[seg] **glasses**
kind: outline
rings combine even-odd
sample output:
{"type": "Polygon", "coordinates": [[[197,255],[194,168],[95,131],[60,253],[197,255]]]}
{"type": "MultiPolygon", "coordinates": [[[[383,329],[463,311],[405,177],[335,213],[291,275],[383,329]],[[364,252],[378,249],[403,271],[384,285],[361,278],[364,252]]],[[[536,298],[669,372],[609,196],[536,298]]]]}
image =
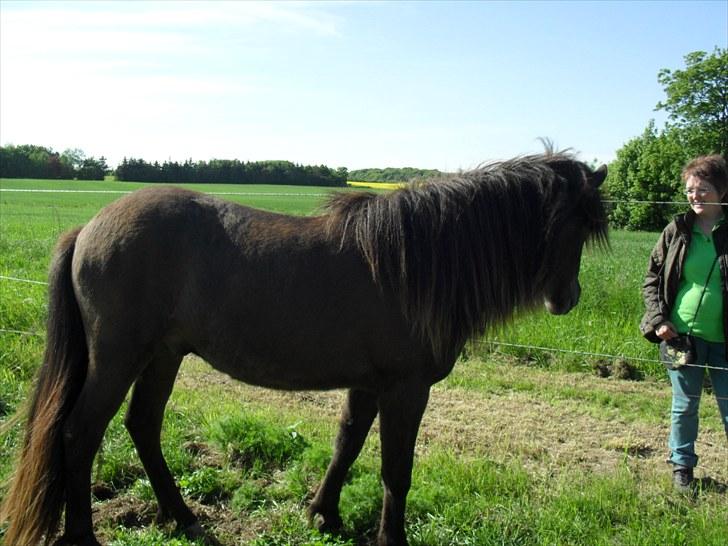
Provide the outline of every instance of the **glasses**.
{"type": "Polygon", "coordinates": [[[705,197],[706,195],[710,194],[714,190],[700,188],[698,189],[687,189],[685,192],[686,196],[690,197],[691,196],[705,197]]]}

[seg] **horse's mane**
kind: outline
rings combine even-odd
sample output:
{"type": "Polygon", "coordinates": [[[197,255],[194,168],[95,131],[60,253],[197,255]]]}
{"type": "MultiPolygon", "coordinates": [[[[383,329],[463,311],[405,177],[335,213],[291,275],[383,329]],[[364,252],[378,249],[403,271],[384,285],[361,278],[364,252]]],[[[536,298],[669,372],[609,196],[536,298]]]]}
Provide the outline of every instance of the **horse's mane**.
{"type": "Polygon", "coordinates": [[[507,321],[515,310],[535,306],[545,279],[545,256],[558,249],[548,248],[550,233],[579,206],[592,241],[606,243],[606,218],[597,189],[586,183],[587,167],[568,154],[548,152],[542,155],[526,156],[506,161],[488,164],[468,172],[413,184],[388,194],[362,192],[334,194],[328,204],[330,234],[340,239],[342,247],[354,243],[367,263],[374,279],[381,287],[391,289],[399,298],[404,314],[438,354],[445,348],[507,321]]]}

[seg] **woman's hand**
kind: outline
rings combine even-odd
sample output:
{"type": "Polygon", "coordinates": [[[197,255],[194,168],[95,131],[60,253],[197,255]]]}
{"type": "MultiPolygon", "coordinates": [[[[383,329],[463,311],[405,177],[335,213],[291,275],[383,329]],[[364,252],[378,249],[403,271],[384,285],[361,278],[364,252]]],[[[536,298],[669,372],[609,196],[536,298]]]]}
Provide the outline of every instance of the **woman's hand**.
{"type": "Polygon", "coordinates": [[[678,336],[674,325],[670,322],[667,321],[662,323],[655,329],[655,333],[660,339],[664,340],[668,340],[678,336]]]}

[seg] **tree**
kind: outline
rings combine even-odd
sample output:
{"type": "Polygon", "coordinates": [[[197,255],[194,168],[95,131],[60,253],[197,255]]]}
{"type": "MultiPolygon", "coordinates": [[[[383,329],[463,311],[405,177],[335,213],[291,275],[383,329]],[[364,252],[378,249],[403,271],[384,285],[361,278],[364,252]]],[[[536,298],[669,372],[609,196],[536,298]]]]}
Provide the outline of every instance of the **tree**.
{"type": "Polygon", "coordinates": [[[78,180],[104,180],[105,174],[108,169],[105,157],[102,157],[98,159],[92,157],[84,159],[81,164],[76,173],[78,180]]]}
{"type": "Polygon", "coordinates": [[[81,168],[82,165],[85,158],[85,153],[80,149],[76,148],[74,149],[67,149],[60,155],[61,162],[69,168],[74,172],[81,168]]]}
{"type": "Polygon", "coordinates": [[[703,153],[720,153],[728,159],[728,50],[716,47],[711,56],[701,50],[685,55],[685,70],[662,69],[658,72],[657,81],[663,85],[667,99],[657,104],[656,109],[668,111],[670,120],[680,127],[691,129],[690,135],[695,141],[694,145],[703,148],[703,153]]]}
{"type": "Polygon", "coordinates": [[[609,165],[606,187],[610,198],[616,201],[610,213],[611,223],[616,227],[639,230],[660,230],[679,209],[680,205],[655,204],[681,202],[685,201],[681,178],[681,170],[690,158],[696,155],[689,142],[691,138],[689,130],[677,127],[669,127],[662,131],[657,131],[653,119],[642,134],[626,143],[617,153],[617,159],[609,165]]]}
{"type": "Polygon", "coordinates": [[[15,178],[39,178],[43,179],[66,178],[72,175],[72,171],[65,167],[59,154],[51,149],[46,147],[31,145],[8,146],[0,148],[0,177],[15,178]]]}

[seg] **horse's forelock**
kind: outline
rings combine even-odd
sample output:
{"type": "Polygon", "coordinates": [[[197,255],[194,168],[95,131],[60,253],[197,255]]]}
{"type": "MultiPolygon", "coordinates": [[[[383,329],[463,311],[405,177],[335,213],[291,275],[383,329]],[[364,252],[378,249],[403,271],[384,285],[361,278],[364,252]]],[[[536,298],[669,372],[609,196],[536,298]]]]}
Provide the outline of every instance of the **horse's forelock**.
{"type": "MultiPolygon", "coordinates": [[[[586,243],[603,248],[608,248],[608,220],[600,192],[590,181],[594,171],[583,162],[577,161],[572,153],[568,150],[559,152],[547,152],[544,157],[546,163],[554,172],[560,183],[552,189],[555,191],[553,201],[548,205],[557,208],[564,208],[558,212],[564,215],[573,214],[572,208],[583,218],[587,231],[586,243]],[[563,191],[565,186],[567,191],[563,191]]],[[[547,203],[552,199],[546,197],[547,203]]]]}
{"type": "Polygon", "coordinates": [[[568,179],[569,189],[575,199],[578,212],[583,218],[587,231],[587,237],[586,242],[604,248],[608,248],[608,217],[598,187],[591,182],[594,172],[589,166],[572,158],[570,162],[560,159],[555,168],[560,175],[568,179]]]}

